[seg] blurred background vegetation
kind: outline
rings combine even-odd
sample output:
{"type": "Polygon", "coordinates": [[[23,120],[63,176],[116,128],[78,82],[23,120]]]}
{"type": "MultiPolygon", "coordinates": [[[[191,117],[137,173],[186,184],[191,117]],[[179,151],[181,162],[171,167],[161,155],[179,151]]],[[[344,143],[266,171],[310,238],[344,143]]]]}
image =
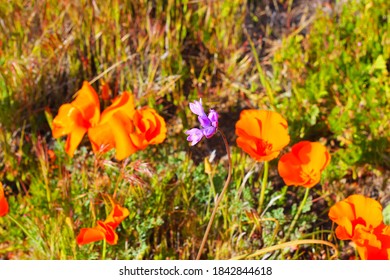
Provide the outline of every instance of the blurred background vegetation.
{"type": "MultiPolygon", "coordinates": [[[[292,0],[255,0],[209,1],[204,0],[72,1],[13,1],[0,2],[0,179],[6,187],[12,219],[0,218],[0,258],[43,259],[96,259],[101,255],[101,243],[78,247],[74,239],[80,228],[92,226],[95,220],[105,218],[104,194],[112,195],[130,210],[130,217],[122,223],[119,244],[108,248],[107,258],[132,259],[194,259],[212,208],[214,195],[219,192],[227,173],[225,153],[220,139],[216,137],[190,148],[183,132],[197,123],[188,108],[188,103],[201,97],[208,108],[214,107],[220,114],[220,127],[227,134],[232,150],[234,168],[233,181],[213,228],[204,258],[224,259],[251,252],[278,243],[296,210],[304,190],[284,186],[276,171],[276,161],[271,162],[271,180],[266,199],[270,203],[265,213],[256,213],[261,177],[261,164],[256,164],[235,145],[234,125],[242,108],[274,109],[288,119],[291,145],[303,139],[322,142],[331,150],[332,162],[323,176],[322,183],[313,189],[292,239],[309,237],[338,242],[341,258],[351,258],[350,246],[333,238],[327,212],[334,202],[352,193],[361,193],[378,199],[384,207],[390,203],[389,171],[390,167],[390,104],[389,76],[390,64],[390,2],[385,0],[316,1],[292,0]],[[108,85],[112,99],[126,89],[133,92],[137,106],[147,105],[155,108],[167,121],[168,137],[164,144],[139,152],[123,162],[112,161],[112,154],[94,157],[87,141],[72,160],[64,153],[64,140],[53,140],[49,123],[61,104],[69,102],[84,80],[90,81],[99,94],[108,85]],[[210,163],[207,159],[215,149],[217,157],[210,163]]],[[[312,245],[266,255],[267,258],[328,259],[332,254],[327,247],[312,245]]]]}

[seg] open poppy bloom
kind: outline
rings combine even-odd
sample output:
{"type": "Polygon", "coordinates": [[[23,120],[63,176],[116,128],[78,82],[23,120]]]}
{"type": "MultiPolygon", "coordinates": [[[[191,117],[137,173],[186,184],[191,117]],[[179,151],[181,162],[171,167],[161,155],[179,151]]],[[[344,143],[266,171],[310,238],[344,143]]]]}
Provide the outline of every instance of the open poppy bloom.
{"type": "Polygon", "coordinates": [[[102,240],[106,240],[108,244],[113,245],[117,244],[118,236],[115,232],[115,229],[105,223],[105,222],[101,221],[97,221],[97,225],[93,228],[82,228],[79,234],[76,239],[76,241],[79,245],[83,245],[102,240]]]}
{"type": "Polygon", "coordinates": [[[360,195],[352,195],[331,207],[328,214],[330,219],[338,225],[335,231],[337,238],[344,240],[352,240],[356,245],[361,259],[390,259],[390,227],[383,225],[382,206],[376,200],[360,195]]]}
{"type": "Polygon", "coordinates": [[[165,121],[154,109],[150,108],[144,108],[135,111],[132,120],[132,130],[130,136],[132,142],[137,149],[141,150],[145,149],[149,145],[154,144],[158,144],[162,143],[165,139],[167,130],[165,121]]]}
{"type": "Polygon", "coordinates": [[[129,210],[118,205],[114,203],[114,207],[105,221],[97,221],[97,226],[90,228],[82,228],[79,234],[76,238],[76,242],[80,245],[84,245],[89,243],[98,241],[102,240],[106,240],[108,244],[113,245],[117,244],[118,236],[115,231],[116,227],[129,215],[129,210]]]}
{"type": "Polygon", "coordinates": [[[290,139],[288,132],[288,128],[287,121],[279,114],[273,111],[250,109],[241,112],[239,121],[236,124],[237,145],[252,157],[255,161],[269,161],[277,157],[282,149],[289,143],[290,139]]]}
{"type": "Polygon", "coordinates": [[[100,118],[100,106],[97,94],[87,81],[85,81],[81,89],[76,93],[76,97],[73,102],[62,105],[59,109],[58,114],[53,120],[53,127],[52,132],[55,139],[65,135],[68,135],[65,148],[66,152],[72,157],[77,147],[80,143],[84,135],[88,130],[91,127],[97,124],[100,118]]]}
{"type": "Polygon", "coordinates": [[[115,99],[111,105],[104,110],[98,124],[88,130],[88,135],[94,152],[106,152],[116,147],[116,157],[119,161],[123,159],[137,151],[137,149],[133,144],[129,135],[132,129],[132,124],[131,120],[135,111],[133,98],[131,94],[127,92],[124,92],[115,99]]]}
{"type": "Polygon", "coordinates": [[[9,211],[9,207],[8,203],[4,194],[4,189],[2,184],[0,181],[0,217],[5,216],[9,211]]]}
{"type": "Polygon", "coordinates": [[[321,177],[321,173],[330,162],[330,155],[325,147],[321,143],[317,142],[302,141],[292,146],[292,151],[282,156],[278,163],[278,172],[283,179],[286,185],[292,185],[310,188],[319,183],[321,177]]]}

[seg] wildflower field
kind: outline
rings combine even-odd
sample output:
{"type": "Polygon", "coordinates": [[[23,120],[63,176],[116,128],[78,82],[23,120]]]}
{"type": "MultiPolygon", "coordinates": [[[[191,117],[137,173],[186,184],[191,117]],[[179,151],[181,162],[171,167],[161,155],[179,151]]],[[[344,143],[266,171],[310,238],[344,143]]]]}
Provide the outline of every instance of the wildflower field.
{"type": "Polygon", "coordinates": [[[125,260],[266,259],[271,260],[390,259],[390,16],[390,2],[386,0],[234,0],[230,1],[186,0],[88,1],[51,0],[33,1],[0,1],[0,259],[40,259],[73,260],[116,259],[125,260]]]}

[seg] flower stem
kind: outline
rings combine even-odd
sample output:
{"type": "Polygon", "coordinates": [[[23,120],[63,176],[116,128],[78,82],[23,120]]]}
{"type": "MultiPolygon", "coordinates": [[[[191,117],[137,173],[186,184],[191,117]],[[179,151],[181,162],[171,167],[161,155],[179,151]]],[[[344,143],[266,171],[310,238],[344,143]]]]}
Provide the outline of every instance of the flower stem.
{"type": "Polygon", "coordinates": [[[106,256],[106,239],[103,239],[103,243],[102,254],[102,260],[105,260],[106,256]]]}
{"type": "Polygon", "coordinates": [[[305,194],[303,199],[301,202],[292,222],[289,227],[287,232],[282,242],[285,242],[289,237],[291,233],[294,228],[297,221],[301,213],[303,208],[306,203],[309,193],[310,188],[306,188],[305,194]]]}
{"type": "Polygon", "coordinates": [[[220,194],[217,198],[216,202],[209,221],[204,235],[197,255],[196,260],[199,260],[201,256],[206,242],[217,211],[219,205],[222,199],[228,188],[231,179],[232,169],[232,165],[230,151],[228,143],[226,137],[222,131],[218,129],[218,131],[220,134],[223,140],[226,150],[228,158],[228,176],[226,180],[222,190],[220,194]]]}
{"type": "Polygon", "coordinates": [[[265,194],[265,190],[267,185],[268,179],[268,173],[269,165],[268,161],[265,161],[264,164],[263,178],[262,183],[260,196],[259,201],[258,212],[260,216],[261,214],[263,205],[265,194]]]}

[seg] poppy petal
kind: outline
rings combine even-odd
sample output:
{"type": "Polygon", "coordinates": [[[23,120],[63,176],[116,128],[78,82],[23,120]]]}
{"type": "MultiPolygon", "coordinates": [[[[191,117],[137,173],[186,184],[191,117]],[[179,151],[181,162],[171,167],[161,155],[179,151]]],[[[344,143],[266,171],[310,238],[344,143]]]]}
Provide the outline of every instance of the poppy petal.
{"type": "Polygon", "coordinates": [[[112,131],[111,126],[107,123],[103,124],[101,124],[97,126],[93,127],[88,130],[88,136],[91,143],[92,147],[94,153],[103,153],[107,152],[112,149],[115,148],[115,140],[112,131]]]}
{"type": "Polygon", "coordinates": [[[248,138],[248,136],[251,136],[257,138],[261,138],[261,134],[262,130],[260,118],[262,111],[258,110],[251,109],[247,110],[243,110],[240,114],[240,118],[239,120],[236,124],[236,134],[244,138],[248,138]]]}
{"type": "Polygon", "coordinates": [[[97,124],[100,118],[100,105],[97,93],[90,84],[85,80],[82,87],[76,94],[75,100],[71,103],[74,107],[78,109],[81,114],[83,119],[89,122],[90,125],[92,126],[97,124]]]}
{"type": "Polygon", "coordinates": [[[2,184],[0,181],[0,217],[5,216],[9,211],[9,206],[6,198],[4,194],[4,189],[2,184]]]}
{"type": "Polygon", "coordinates": [[[331,220],[340,226],[345,227],[346,231],[349,236],[352,236],[352,230],[353,232],[351,220],[352,221],[356,219],[356,218],[353,206],[348,202],[348,201],[345,200],[338,202],[330,208],[328,215],[331,220]]]}
{"type": "Polygon", "coordinates": [[[129,131],[131,128],[131,123],[126,119],[127,117],[118,112],[112,117],[108,123],[112,130],[112,136],[115,140],[116,153],[116,157],[119,161],[129,156],[137,151],[137,147],[133,144],[129,135],[129,131]]]}
{"type": "Polygon", "coordinates": [[[108,122],[115,113],[120,112],[126,116],[129,118],[127,119],[132,119],[134,114],[134,103],[133,96],[128,92],[122,92],[122,94],[116,98],[114,100],[112,104],[103,111],[101,118],[100,124],[107,122],[108,122]]]}
{"type": "Polygon", "coordinates": [[[304,180],[303,182],[301,175],[300,177],[301,171],[301,169],[299,159],[292,153],[287,153],[282,156],[279,160],[278,165],[278,172],[279,174],[283,179],[286,185],[291,186],[291,185],[298,186],[304,184],[304,180]]]}
{"type": "Polygon", "coordinates": [[[356,219],[361,218],[365,221],[367,226],[374,228],[380,225],[383,221],[382,208],[381,204],[377,201],[373,199],[365,197],[361,195],[352,195],[346,199],[347,201],[354,206],[355,215],[356,219]]]}
{"type": "Polygon", "coordinates": [[[81,229],[79,234],[76,238],[76,240],[77,244],[82,245],[83,245],[98,241],[105,239],[105,234],[106,230],[101,226],[99,225],[93,228],[83,228],[81,229]]]}
{"type": "Polygon", "coordinates": [[[70,104],[63,104],[59,109],[57,116],[53,120],[53,128],[52,132],[55,139],[68,134],[71,133],[74,128],[78,126],[83,126],[87,127],[88,125],[83,121],[82,116],[79,110],[70,104]]]}
{"type": "Polygon", "coordinates": [[[118,235],[116,233],[114,228],[113,228],[109,225],[104,222],[100,221],[98,221],[98,227],[100,227],[104,229],[104,237],[106,240],[108,244],[113,245],[117,244],[118,239],[118,235]]]}
{"type": "Polygon", "coordinates": [[[65,146],[65,150],[70,157],[72,157],[73,156],[75,151],[82,140],[82,139],[87,131],[87,129],[83,127],[75,127],[72,132],[68,135],[67,140],[65,146]]]}
{"type": "Polygon", "coordinates": [[[105,223],[115,229],[128,215],[129,217],[129,210],[126,208],[122,207],[119,205],[115,204],[114,207],[105,221],[105,223]]]}
{"type": "Polygon", "coordinates": [[[273,147],[273,150],[280,150],[287,146],[290,141],[290,137],[288,134],[288,128],[287,121],[279,114],[275,112],[271,111],[263,111],[264,113],[262,117],[262,121],[263,125],[262,130],[262,138],[266,139],[267,142],[272,143],[273,147]]]}

